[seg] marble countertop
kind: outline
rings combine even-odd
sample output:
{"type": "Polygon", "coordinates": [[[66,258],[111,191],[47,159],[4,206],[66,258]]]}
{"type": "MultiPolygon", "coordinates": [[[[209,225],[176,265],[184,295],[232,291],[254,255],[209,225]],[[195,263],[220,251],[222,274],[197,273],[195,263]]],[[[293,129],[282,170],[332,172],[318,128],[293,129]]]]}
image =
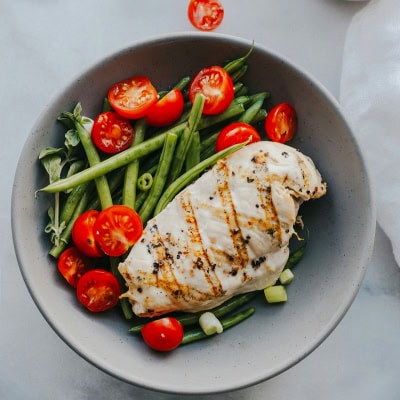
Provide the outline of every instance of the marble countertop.
{"type": "MultiPolygon", "coordinates": [[[[179,396],[153,392],[132,386],[107,375],[78,356],[56,334],[45,321],[30,297],[18,268],[11,237],[10,214],[11,193],[14,173],[21,148],[37,117],[56,94],[83,69],[92,65],[100,58],[146,37],[169,32],[193,30],[186,17],[186,1],[178,0],[132,0],[76,1],[22,0],[15,2],[0,0],[0,72],[2,136],[7,139],[0,150],[1,178],[2,189],[0,197],[1,260],[0,273],[0,396],[1,400],[72,399],[192,399],[196,396],[179,396]]],[[[400,398],[400,386],[398,375],[400,368],[400,271],[393,257],[390,242],[378,224],[374,250],[367,274],[359,293],[350,309],[334,332],[307,358],[281,375],[255,386],[230,393],[201,396],[205,399],[297,399],[330,399],[396,400],[400,398]]],[[[338,98],[341,72],[343,48],[347,29],[353,17],[366,3],[340,0],[253,0],[249,2],[225,0],[226,17],[218,31],[254,40],[277,51],[307,70],[320,81],[338,98]]]]}

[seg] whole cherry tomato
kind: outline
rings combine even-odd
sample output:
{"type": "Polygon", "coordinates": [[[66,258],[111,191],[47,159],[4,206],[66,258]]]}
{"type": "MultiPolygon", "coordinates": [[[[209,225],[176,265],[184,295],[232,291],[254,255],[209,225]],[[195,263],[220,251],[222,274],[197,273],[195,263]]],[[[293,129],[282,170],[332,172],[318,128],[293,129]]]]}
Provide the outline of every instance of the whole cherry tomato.
{"type": "Polygon", "coordinates": [[[182,340],[184,333],[182,325],[178,320],[172,317],[163,317],[165,318],[158,319],[148,323],[142,328],[141,333],[144,340],[148,346],[155,350],[162,351],[169,351],[174,349],[179,346],[182,340]]]}
{"type": "Polygon", "coordinates": [[[80,303],[92,312],[99,312],[107,310],[114,307],[118,303],[120,294],[120,286],[118,280],[111,272],[101,269],[94,269],[85,273],[79,280],[77,284],[77,296],[80,303]]]}
{"type": "Polygon", "coordinates": [[[161,127],[169,125],[176,121],[182,114],[184,107],[184,98],[182,93],[180,89],[175,88],[169,92],[156,103],[152,106],[146,116],[146,121],[148,125],[156,127],[161,127]]]}
{"type": "Polygon", "coordinates": [[[92,140],[98,149],[106,153],[113,154],[120,152],[128,148],[132,143],[134,136],[134,130],[129,120],[112,111],[108,111],[100,114],[95,118],[91,134],[92,140]]]}
{"type": "Polygon", "coordinates": [[[119,82],[115,84],[109,89],[108,96],[108,100],[112,108],[119,114],[128,119],[136,119],[144,117],[147,113],[152,105],[156,103],[158,99],[158,95],[157,91],[148,78],[143,76],[135,76],[119,82]]]}
{"type": "Polygon", "coordinates": [[[204,68],[195,76],[190,85],[189,90],[189,98],[192,104],[197,93],[201,93],[205,97],[205,101],[203,110],[203,114],[210,115],[218,114],[226,110],[231,103],[234,97],[234,85],[230,76],[226,70],[219,66],[212,66],[204,68]]]}
{"type": "Polygon", "coordinates": [[[81,253],[82,252],[85,256],[96,258],[104,256],[104,254],[101,250],[96,240],[95,236],[94,225],[96,221],[100,211],[94,210],[88,210],[79,216],[76,220],[73,226],[72,231],[72,239],[75,245],[81,253]]]}
{"type": "Polygon", "coordinates": [[[249,139],[251,143],[257,142],[261,140],[260,136],[257,130],[251,125],[247,123],[241,122],[233,122],[222,129],[217,138],[216,145],[216,151],[218,152],[233,145],[245,142],[249,139]]]}
{"type": "Polygon", "coordinates": [[[297,115],[294,107],[287,103],[280,103],[271,109],[267,115],[265,122],[265,130],[267,135],[271,140],[275,142],[284,143],[292,139],[297,129],[297,115]]]}

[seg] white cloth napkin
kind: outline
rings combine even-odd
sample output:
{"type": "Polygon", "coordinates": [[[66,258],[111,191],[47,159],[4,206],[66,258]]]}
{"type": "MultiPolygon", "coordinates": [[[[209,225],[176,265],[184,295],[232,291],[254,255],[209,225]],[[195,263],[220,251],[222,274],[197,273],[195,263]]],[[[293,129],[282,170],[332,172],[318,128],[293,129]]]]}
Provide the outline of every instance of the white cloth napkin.
{"type": "Polygon", "coordinates": [[[368,167],[376,195],[377,217],[378,222],[391,241],[396,262],[400,265],[400,127],[400,0],[371,0],[353,17],[347,33],[343,57],[343,65],[340,89],[340,101],[353,127],[368,167]]]}

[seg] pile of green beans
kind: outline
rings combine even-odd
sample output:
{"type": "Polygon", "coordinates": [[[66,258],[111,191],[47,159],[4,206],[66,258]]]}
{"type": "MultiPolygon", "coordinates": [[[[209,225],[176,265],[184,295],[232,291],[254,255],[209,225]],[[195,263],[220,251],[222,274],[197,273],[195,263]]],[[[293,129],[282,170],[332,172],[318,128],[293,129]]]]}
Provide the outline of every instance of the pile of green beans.
{"type": "MultiPolygon", "coordinates": [[[[220,114],[211,116],[202,115],[204,99],[201,95],[197,96],[193,106],[188,100],[182,117],[173,125],[163,130],[149,128],[143,118],[134,122],[135,137],[131,147],[118,154],[106,157],[102,157],[91,141],[90,134],[85,128],[83,122],[84,118],[77,113],[68,113],[72,123],[78,133],[86,158],[82,163],[88,163],[88,167],[49,184],[37,191],[62,195],[65,199],[60,212],[60,223],[65,225],[59,240],[49,252],[56,259],[70,242],[73,223],[79,215],[89,208],[103,209],[113,204],[125,204],[137,210],[145,223],[149,219],[164,209],[177,193],[193,181],[206,169],[222,158],[241,147],[241,145],[235,146],[219,153],[214,152],[216,140],[221,128],[230,122],[243,121],[254,125],[265,118],[267,112],[262,103],[269,97],[269,92],[262,92],[250,95],[247,87],[241,80],[247,70],[247,58],[251,53],[252,47],[246,55],[227,63],[224,67],[231,75],[235,86],[235,97],[227,110],[220,114]]],[[[173,87],[181,88],[187,100],[187,88],[191,78],[186,76],[173,87]]],[[[109,103],[105,100],[102,111],[110,110],[109,103]]],[[[166,92],[159,92],[161,97],[166,92]]]]}
{"type": "MultiPolygon", "coordinates": [[[[135,134],[131,147],[117,154],[109,156],[102,156],[95,147],[85,126],[86,117],[80,115],[81,108],[79,102],[73,113],[67,112],[63,113],[77,133],[85,156],[80,169],[41,188],[38,192],[53,193],[64,198],[60,210],[60,224],[63,228],[59,239],[48,252],[52,256],[57,259],[71,241],[71,234],[73,225],[78,216],[88,209],[103,209],[114,204],[123,204],[134,208],[140,215],[144,224],[151,218],[161,212],[178,193],[197,178],[200,174],[219,160],[244,146],[246,143],[235,145],[216,154],[215,145],[220,130],[230,122],[242,121],[254,125],[263,120],[267,114],[264,103],[270,96],[267,91],[249,95],[249,90],[242,79],[248,70],[247,60],[252,51],[252,47],[246,55],[227,63],[224,67],[230,74],[234,83],[235,97],[227,110],[220,114],[211,116],[203,115],[204,97],[198,94],[192,105],[188,100],[188,86],[192,78],[183,77],[174,87],[181,89],[186,99],[185,110],[178,122],[164,129],[156,129],[147,126],[144,118],[133,122],[135,134]]],[[[126,298],[120,302],[125,318],[129,319],[134,316],[126,298]]],[[[123,285],[124,282],[116,269],[120,260],[111,258],[110,261],[111,269],[123,285]]],[[[109,103],[105,100],[101,111],[111,110],[109,103]]],[[[229,318],[224,323],[228,326],[232,325],[229,318]]],[[[248,317],[252,312],[239,314],[248,317]]],[[[168,91],[158,93],[161,98],[168,91]]],[[[236,322],[241,319],[233,318],[236,322]]],[[[225,305],[223,310],[229,309],[225,305]]]]}

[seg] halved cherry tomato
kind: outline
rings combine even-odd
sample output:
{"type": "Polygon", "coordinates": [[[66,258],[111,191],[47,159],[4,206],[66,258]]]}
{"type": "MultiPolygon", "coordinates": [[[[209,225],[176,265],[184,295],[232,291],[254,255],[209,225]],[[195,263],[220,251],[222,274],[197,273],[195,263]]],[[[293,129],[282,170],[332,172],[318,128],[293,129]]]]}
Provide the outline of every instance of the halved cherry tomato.
{"type": "Polygon", "coordinates": [[[100,114],[95,118],[91,134],[92,140],[98,149],[109,154],[114,154],[122,151],[128,148],[132,143],[134,136],[134,130],[129,120],[112,111],[108,111],[100,114]]]}
{"type": "Polygon", "coordinates": [[[175,88],[169,92],[156,103],[152,106],[146,116],[146,121],[148,125],[156,127],[161,127],[169,125],[176,121],[182,114],[184,107],[184,98],[182,93],[179,89],[175,88]]]}
{"type": "Polygon", "coordinates": [[[157,91],[148,78],[143,76],[135,76],[128,79],[118,82],[111,87],[108,93],[108,99],[111,106],[117,113],[128,119],[137,119],[145,116],[152,105],[156,103],[158,99],[158,95],[157,91]]]}
{"type": "Polygon", "coordinates": [[[192,25],[196,28],[200,30],[206,31],[210,31],[216,29],[222,22],[224,15],[224,10],[222,5],[220,1],[216,0],[190,0],[188,7],[188,17],[192,25]]]}
{"type": "Polygon", "coordinates": [[[77,295],[79,302],[92,312],[99,312],[107,310],[114,307],[118,302],[120,294],[120,286],[118,280],[111,272],[100,269],[94,269],[85,273],[79,280],[77,284],[77,295]]]}
{"type": "Polygon", "coordinates": [[[226,110],[231,103],[234,97],[234,85],[230,76],[226,70],[219,66],[211,66],[203,69],[195,76],[190,85],[189,92],[189,98],[192,104],[197,93],[202,93],[205,97],[205,101],[203,110],[203,114],[210,115],[218,114],[226,110]]]}
{"type": "Polygon", "coordinates": [[[249,139],[251,143],[257,142],[261,140],[260,136],[257,130],[251,125],[247,123],[241,122],[233,122],[222,129],[217,138],[216,145],[216,151],[218,152],[233,145],[245,142],[249,139]]]}
{"type": "Polygon", "coordinates": [[[119,256],[124,254],[140,237],[143,231],[143,225],[140,217],[136,211],[129,207],[124,205],[113,205],[101,211],[96,221],[94,228],[96,241],[98,242],[103,252],[110,256],[119,256]]]}
{"type": "Polygon", "coordinates": [[[297,129],[297,115],[294,107],[289,104],[285,103],[280,103],[271,109],[268,114],[265,120],[265,130],[269,138],[273,141],[281,143],[284,143],[292,139],[297,129]]]}
{"type": "Polygon", "coordinates": [[[90,269],[93,263],[91,259],[82,254],[77,248],[73,246],[68,248],[62,252],[57,262],[58,269],[61,274],[72,287],[76,287],[78,281],[82,275],[90,269]]]}
{"type": "Polygon", "coordinates": [[[76,220],[73,226],[72,231],[72,239],[75,245],[81,253],[89,257],[98,258],[104,256],[104,254],[101,250],[96,240],[95,235],[94,226],[100,211],[94,210],[88,210],[79,216],[76,220]]]}
{"type": "Polygon", "coordinates": [[[163,317],[165,318],[158,319],[148,323],[142,328],[141,333],[144,340],[148,346],[155,350],[162,351],[169,351],[174,349],[179,346],[182,340],[184,333],[182,325],[178,320],[172,317],[163,317]]]}

